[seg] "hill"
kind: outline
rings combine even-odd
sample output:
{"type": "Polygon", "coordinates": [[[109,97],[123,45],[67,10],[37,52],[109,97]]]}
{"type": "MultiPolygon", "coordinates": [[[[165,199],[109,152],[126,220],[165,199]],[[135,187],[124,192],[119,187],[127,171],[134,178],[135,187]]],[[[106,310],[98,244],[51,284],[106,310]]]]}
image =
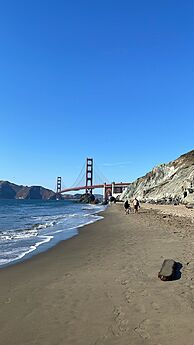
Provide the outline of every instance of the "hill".
{"type": "Polygon", "coordinates": [[[30,187],[21,185],[17,185],[8,181],[2,181],[1,179],[0,184],[0,199],[38,199],[47,200],[56,195],[53,191],[40,186],[32,186],[30,187]]]}
{"type": "Polygon", "coordinates": [[[127,198],[132,198],[135,196],[141,201],[145,202],[162,203],[166,204],[173,203],[194,203],[194,150],[182,155],[175,160],[168,163],[159,165],[155,167],[149,172],[144,176],[139,178],[130,184],[127,188],[122,194],[120,198],[121,200],[125,200],[127,198]]]}

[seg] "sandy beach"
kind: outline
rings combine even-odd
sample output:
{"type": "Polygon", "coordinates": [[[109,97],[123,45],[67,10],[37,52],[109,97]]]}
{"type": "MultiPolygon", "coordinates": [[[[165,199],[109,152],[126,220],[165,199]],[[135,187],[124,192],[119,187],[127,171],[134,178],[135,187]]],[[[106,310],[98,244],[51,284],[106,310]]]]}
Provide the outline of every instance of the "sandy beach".
{"type": "Polygon", "coordinates": [[[38,255],[22,263],[0,270],[0,344],[5,345],[152,345],[194,345],[194,235],[192,209],[185,217],[180,217],[181,213],[176,206],[176,214],[167,207],[166,211],[149,206],[142,206],[138,214],[124,215],[123,205],[111,205],[104,213],[104,219],[89,225],[81,229],[79,236],[61,243],[47,252],[38,255]],[[162,282],[157,276],[164,258],[172,258],[182,265],[179,279],[169,282],[162,282]]]}

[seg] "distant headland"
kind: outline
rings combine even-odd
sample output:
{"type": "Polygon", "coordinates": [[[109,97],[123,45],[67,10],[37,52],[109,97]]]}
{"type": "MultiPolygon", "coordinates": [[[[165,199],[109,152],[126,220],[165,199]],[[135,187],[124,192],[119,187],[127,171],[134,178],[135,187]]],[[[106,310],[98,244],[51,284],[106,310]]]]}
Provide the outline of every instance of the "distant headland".
{"type": "MultiPolygon", "coordinates": [[[[31,199],[42,200],[55,200],[59,198],[54,191],[48,189],[41,186],[29,186],[19,185],[12,183],[8,181],[4,181],[0,180],[0,199],[22,199],[27,200],[31,199]]],[[[73,195],[67,194],[63,196],[61,196],[61,199],[79,199],[80,195],[73,195]]]]}

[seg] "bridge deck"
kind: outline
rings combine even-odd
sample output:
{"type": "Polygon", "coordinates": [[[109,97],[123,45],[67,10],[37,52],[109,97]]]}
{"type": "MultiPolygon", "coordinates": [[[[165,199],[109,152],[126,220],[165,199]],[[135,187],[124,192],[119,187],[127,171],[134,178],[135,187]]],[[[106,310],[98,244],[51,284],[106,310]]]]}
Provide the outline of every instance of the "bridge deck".
{"type": "MultiPolygon", "coordinates": [[[[89,189],[93,189],[104,188],[105,185],[103,184],[96,184],[98,185],[87,186],[83,186],[67,188],[60,191],[60,193],[62,193],[74,191],[84,190],[89,189]]],[[[114,187],[126,187],[131,183],[124,183],[120,182],[122,183],[114,183],[114,187]]],[[[106,184],[106,188],[111,188],[112,186],[112,184],[106,184]]]]}

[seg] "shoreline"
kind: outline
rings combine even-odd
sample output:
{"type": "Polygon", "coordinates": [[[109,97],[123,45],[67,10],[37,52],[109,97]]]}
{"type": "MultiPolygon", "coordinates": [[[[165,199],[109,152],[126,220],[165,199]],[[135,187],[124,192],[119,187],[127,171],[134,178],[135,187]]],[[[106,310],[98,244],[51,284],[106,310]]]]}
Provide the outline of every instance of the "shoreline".
{"type": "Polygon", "coordinates": [[[193,344],[194,335],[193,326],[194,306],[193,308],[194,283],[192,283],[194,243],[193,225],[185,218],[170,216],[165,218],[155,210],[147,210],[142,206],[138,214],[124,215],[123,205],[112,205],[102,212],[104,218],[100,221],[84,226],[79,236],[61,242],[46,252],[37,255],[20,263],[1,269],[0,301],[1,305],[0,318],[0,342],[5,345],[97,345],[138,345],[173,344],[171,345],[193,344]],[[164,259],[171,257],[182,264],[181,278],[171,282],[162,282],[156,277],[164,259]]]}
{"type": "Polygon", "coordinates": [[[25,257],[20,258],[7,264],[0,266],[0,274],[2,270],[6,270],[10,268],[19,266],[25,264],[29,264],[27,263],[36,259],[36,257],[39,261],[39,257],[41,257],[48,254],[49,256],[50,251],[57,249],[58,246],[63,246],[65,242],[68,242],[73,240],[79,236],[80,236],[82,231],[86,231],[85,230],[89,225],[89,227],[96,223],[100,221],[103,221],[105,212],[106,212],[107,208],[106,209],[97,213],[94,213],[94,215],[98,215],[100,218],[92,222],[87,223],[71,229],[69,230],[74,230],[78,233],[69,237],[58,241],[52,246],[41,250],[36,253],[33,254],[33,252],[25,255],[25,257]]]}
{"type": "MultiPolygon", "coordinates": [[[[73,227],[66,229],[66,231],[61,231],[61,236],[57,238],[57,237],[52,235],[52,233],[47,235],[43,235],[44,238],[45,236],[45,240],[41,242],[36,243],[36,245],[32,247],[34,248],[29,247],[29,250],[16,259],[4,264],[0,264],[0,270],[10,266],[19,264],[27,260],[29,260],[35,256],[48,251],[52,248],[58,245],[60,242],[68,240],[73,238],[79,235],[80,233],[80,229],[86,226],[94,223],[98,221],[103,219],[103,216],[101,216],[101,212],[102,214],[106,209],[106,207],[103,211],[101,210],[96,210],[90,215],[98,218],[99,219],[91,220],[83,224],[73,226],[73,227]]],[[[55,232],[54,235],[56,235],[55,232]]]]}

